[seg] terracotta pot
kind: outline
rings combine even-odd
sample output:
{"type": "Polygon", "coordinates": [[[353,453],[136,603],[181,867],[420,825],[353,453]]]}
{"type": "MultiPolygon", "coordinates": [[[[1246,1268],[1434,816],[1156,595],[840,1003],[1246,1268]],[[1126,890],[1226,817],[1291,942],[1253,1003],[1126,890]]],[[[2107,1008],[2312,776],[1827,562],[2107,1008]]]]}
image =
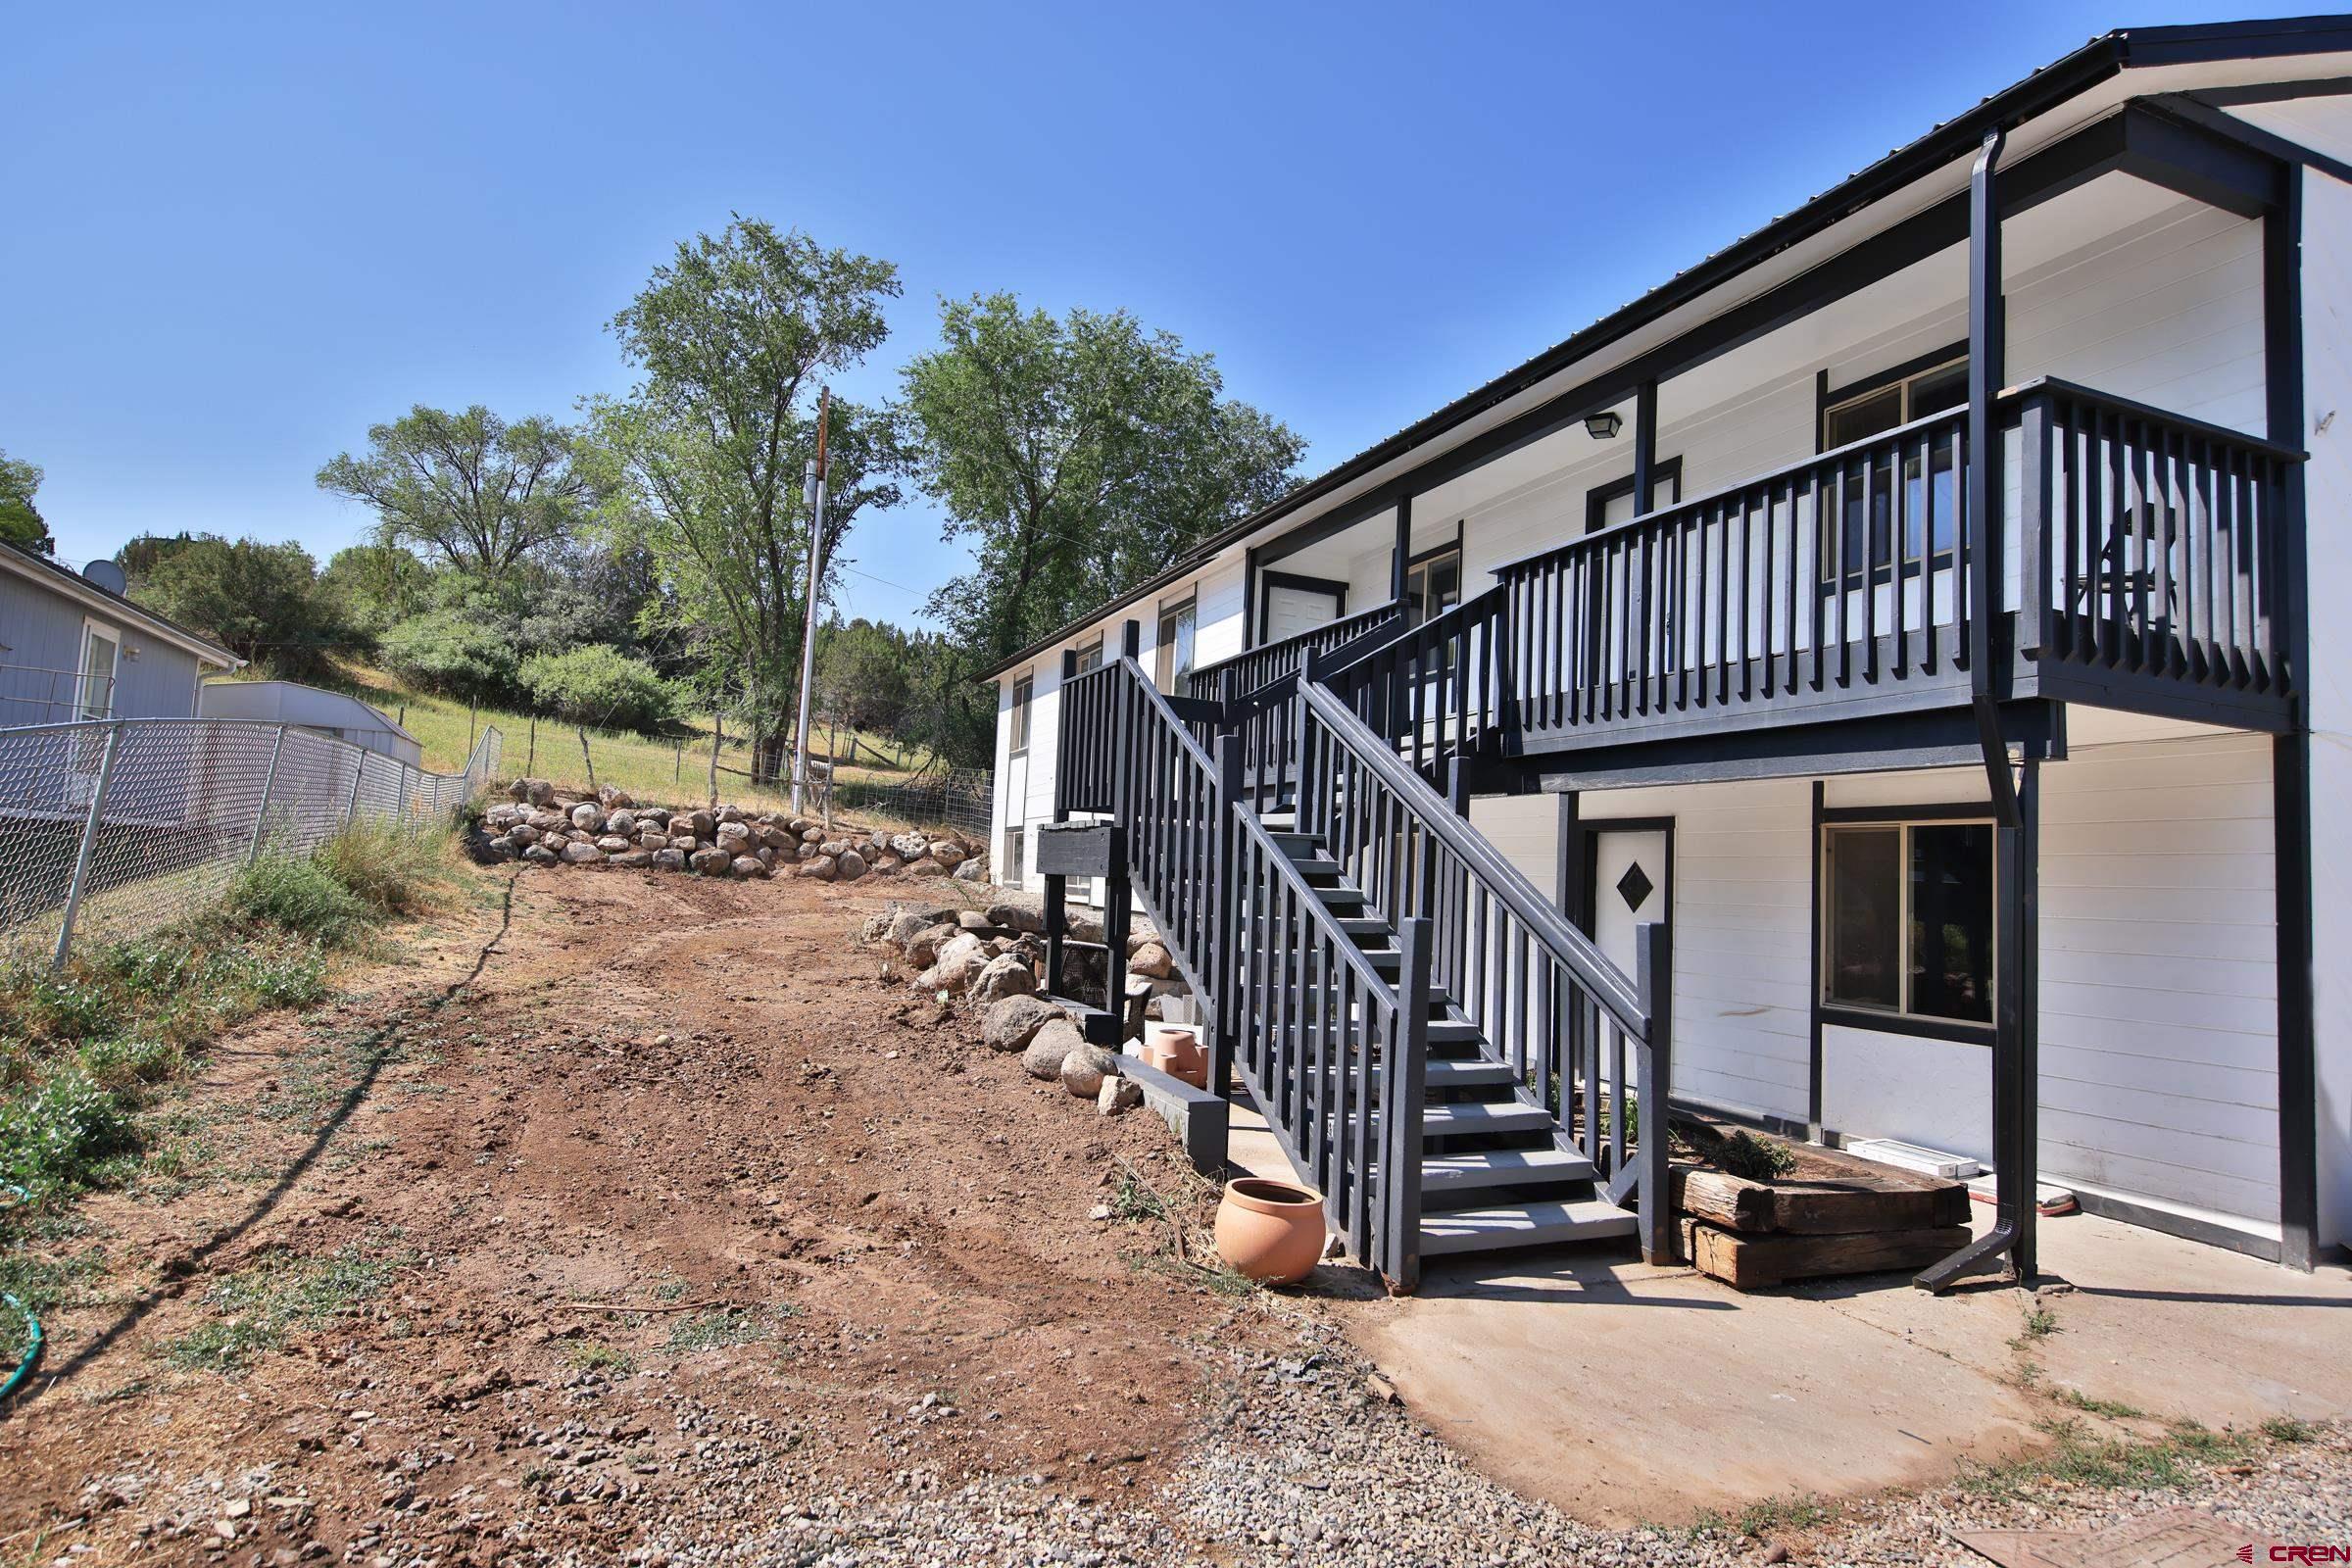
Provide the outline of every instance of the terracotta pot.
{"type": "Polygon", "coordinates": [[[1196,1088],[1205,1087],[1207,1062],[1195,1032],[1188,1029],[1167,1029],[1147,1041],[1143,1051],[1144,1059],[1151,1066],[1196,1088]]]}
{"type": "Polygon", "coordinates": [[[1213,1232],[1219,1256],[1240,1274],[1265,1284],[1289,1284],[1304,1278],[1322,1257],[1326,1235],[1321,1195],[1310,1188],[1285,1181],[1248,1177],[1228,1182],[1217,1211],[1213,1232]]]}

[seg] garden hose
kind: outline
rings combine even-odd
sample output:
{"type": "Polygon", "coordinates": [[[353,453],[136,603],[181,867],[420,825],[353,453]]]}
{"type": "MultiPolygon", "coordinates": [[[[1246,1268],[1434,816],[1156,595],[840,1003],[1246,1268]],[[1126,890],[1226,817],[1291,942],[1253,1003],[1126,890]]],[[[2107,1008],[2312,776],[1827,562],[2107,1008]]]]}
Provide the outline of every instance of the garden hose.
{"type": "MultiPolygon", "coordinates": [[[[24,1319],[28,1336],[25,1350],[13,1372],[0,1387],[0,1401],[5,1401],[28,1379],[39,1358],[44,1343],[43,1329],[37,1316],[13,1294],[0,1293],[0,1302],[13,1309],[24,1319]]],[[[32,1197],[26,1190],[14,1184],[5,1184],[5,1190],[21,1203],[29,1202],[32,1197]]]]}

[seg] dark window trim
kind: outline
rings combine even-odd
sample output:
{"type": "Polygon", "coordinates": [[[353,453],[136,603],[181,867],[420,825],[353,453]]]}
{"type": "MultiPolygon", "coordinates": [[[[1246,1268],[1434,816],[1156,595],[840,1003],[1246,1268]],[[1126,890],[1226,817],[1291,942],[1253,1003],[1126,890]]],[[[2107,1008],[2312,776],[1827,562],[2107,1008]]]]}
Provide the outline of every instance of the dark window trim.
{"type": "MultiPolygon", "coordinates": [[[[1635,493],[1636,475],[1630,471],[1620,478],[1590,489],[1587,494],[1586,533],[1591,533],[1601,527],[1606,505],[1611,501],[1635,493]]],[[[1670,505],[1679,504],[1682,497],[1682,456],[1678,455],[1655,462],[1651,474],[1653,492],[1659,483],[1667,483],[1671,489],[1670,505]]]]}
{"type": "Polygon", "coordinates": [[[1831,388],[1827,367],[1817,371],[1815,420],[1816,454],[1826,451],[1826,419],[1831,410],[1886,389],[1924,372],[1968,357],[1969,340],[1965,336],[1953,343],[1838,388],[1831,388]]]}
{"type": "Polygon", "coordinates": [[[1457,518],[1450,539],[1443,540],[1428,549],[1409,555],[1406,564],[1408,570],[1449,553],[1457,553],[1462,550],[1464,541],[1464,519],[1457,518]]]}
{"type": "Polygon", "coordinates": [[[1579,833],[1582,864],[1582,885],[1577,894],[1578,906],[1573,914],[1576,924],[1589,937],[1597,936],[1597,837],[1604,832],[1661,832],[1666,840],[1664,874],[1668,922],[1672,923],[1677,893],[1675,878],[1677,819],[1674,815],[1616,818],[1580,818],[1576,824],[1579,833]]]}
{"type": "Polygon", "coordinates": [[[1190,608],[1194,612],[1197,650],[1200,584],[1196,582],[1177,597],[1157,602],[1154,618],[1153,671],[1165,689],[1190,671],[1175,670],[1170,653],[1173,646],[1168,634],[1170,617],[1190,608]],[[1162,673],[1160,666],[1164,661],[1170,667],[1162,673]]]}
{"type": "MultiPolygon", "coordinates": [[[[1991,1047],[1996,1037],[1995,1023],[1975,1023],[1905,1012],[1886,1012],[1837,1002],[1828,996],[1827,959],[1829,950],[1823,923],[1829,905],[1825,868],[1828,833],[1839,827],[1928,825],[1960,821],[1992,822],[1990,803],[1946,803],[1914,806],[1822,807],[1815,813],[1812,851],[1817,893],[1813,912],[1813,992],[1819,1028],[1835,1025],[1868,1031],[1991,1047]]],[[[1997,960],[1999,924],[2004,914],[1996,858],[1993,906],[1994,935],[1991,988],[1997,1004],[2000,980],[1997,960]]],[[[1908,879],[1907,861],[1897,874],[1908,879]]]]}

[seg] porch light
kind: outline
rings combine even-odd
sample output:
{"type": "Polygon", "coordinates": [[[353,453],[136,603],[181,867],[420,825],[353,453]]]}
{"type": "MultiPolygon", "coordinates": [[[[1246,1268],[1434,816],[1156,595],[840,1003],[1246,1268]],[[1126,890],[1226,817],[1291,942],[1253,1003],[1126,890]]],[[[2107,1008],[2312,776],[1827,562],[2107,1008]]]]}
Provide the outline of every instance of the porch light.
{"type": "Polygon", "coordinates": [[[1584,422],[1589,435],[1595,440],[1608,440],[1617,436],[1623,424],[1621,416],[1613,411],[1604,411],[1587,416],[1584,422]]]}

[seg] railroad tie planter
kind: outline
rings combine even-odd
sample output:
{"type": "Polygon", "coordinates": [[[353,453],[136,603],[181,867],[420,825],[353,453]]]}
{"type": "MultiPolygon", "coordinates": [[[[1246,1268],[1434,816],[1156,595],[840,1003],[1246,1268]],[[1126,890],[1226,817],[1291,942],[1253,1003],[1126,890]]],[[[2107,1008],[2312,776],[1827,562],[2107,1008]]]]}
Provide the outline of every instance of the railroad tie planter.
{"type": "Polygon", "coordinates": [[[1763,1180],[1736,1174],[1712,1162],[1735,1138],[1704,1122],[1677,1117],[1677,1129],[1704,1161],[1677,1161],[1671,1168],[1670,1187],[1686,1255],[1698,1270],[1742,1290],[1781,1285],[1794,1280],[1924,1268],[1968,1244],[1970,1200],[1965,1184],[1878,1164],[1827,1148],[1786,1144],[1789,1167],[1763,1180]]]}

